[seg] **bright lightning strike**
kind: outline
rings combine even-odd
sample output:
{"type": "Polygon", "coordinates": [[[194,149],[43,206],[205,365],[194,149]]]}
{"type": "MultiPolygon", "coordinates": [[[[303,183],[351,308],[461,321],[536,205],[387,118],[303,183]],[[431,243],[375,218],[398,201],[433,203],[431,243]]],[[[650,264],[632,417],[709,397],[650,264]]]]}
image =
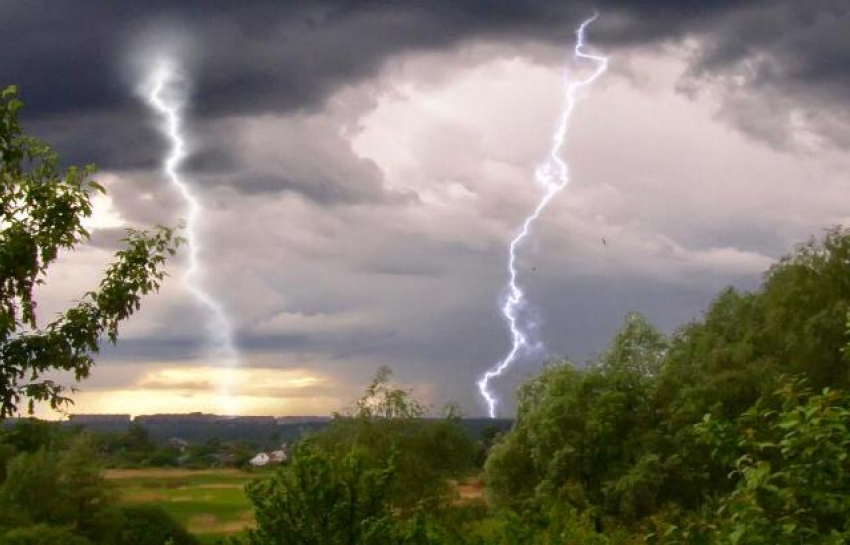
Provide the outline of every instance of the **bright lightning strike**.
{"type": "MultiPolygon", "coordinates": [[[[179,69],[170,60],[162,60],[154,66],[148,76],[145,97],[148,104],[161,119],[160,129],[170,144],[169,153],[163,158],[162,169],[166,177],[179,193],[186,203],[187,215],[185,222],[185,234],[188,250],[188,266],[182,277],[183,284],[196,300],[209,311],[208,329],[214,354],[231,372],[240,360],[233,339],[232,327],[223,306],[204,288],[200,280],[201,264],[199,257],[200,249],[196,230],[198,218],[203,210],[201,205],[184,179],[179,167],[188,156],[186,140],[183,133],[183,119],[184,97],[186,82],[179,69]]],[[[220,386],[223,406],[230,414],[235,409],[230,392],[232,373],[227,373],[220,386]]]]}
{"type": "Polygon", "coordinates": [[[520,312],[526,301],[524,293],[518,284],[516,264],[517,249],[529,233],[533,224],[554,197],[566,187],[569,181],[569,169],[565,161],[560,157],[567,133],[569,119],[576,103],[576,95],[579,89],[592,83],[607,70],[608,58],[584,52],[585,29],[599,16],[595,15],[581,24],[577,30],[574,54],[575,58],[590,60],[596,64],[596,69],[588,78],[567,82],[565,94],[565,103],[557,126],[552,138],[552,144],[548,156],[535,170],[535,180],[545,188],[545,193],[534,210],[524,221],[519,231],[509,245],[507,296],[500,310],[509,326],[512,344],[511,349],[503,359],[486,372],[477,383],[480,392],[487,404],[490,418],[495,418],[498,400],[495,395],[489,388],[490,381],[499,376],[524,352],[535,346],[530,342],[529,335],[520,318],[520,312]]]}

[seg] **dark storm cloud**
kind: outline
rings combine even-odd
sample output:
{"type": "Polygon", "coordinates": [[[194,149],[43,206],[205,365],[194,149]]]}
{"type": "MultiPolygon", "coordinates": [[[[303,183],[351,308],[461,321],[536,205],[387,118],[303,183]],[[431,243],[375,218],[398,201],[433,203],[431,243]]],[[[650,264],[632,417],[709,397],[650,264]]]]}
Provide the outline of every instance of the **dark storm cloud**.
{"type": "Polygon", "coordinates": [[[720,26],[705,35],[690,70],[690,81],[682,82],[695,88],[707,79],[725,88],[724,114],[741,129],[780,148],[792,144],[795,120],[793,116],[798,113],[797,128],[801,126],[842,147],[850,147],[850,55],[850,6],[847,2],[827,0],[814,2],[776,2],[739,9],[720,26]]]}
{"type": "Polygon", "coordinates": [[[112,362],[135,363],[142,361],[165,361],[202,359],[206,354],[204,342],[197,337],[190,338],[186,337],[168,339],[159,337],[153,342],[149,339],[142,339],[120,338],[118,345],[104,344],[98,357],[112,362]]]}
{"type": "MultiPolygon", "coordinates": [[[[565,40],[580,17],[589,15],[597,4],[559,1],[520,3],[507,0],[483,2],[245,2],[203,1],[171,2],[159,1],[120,3],[93,0],[71,3],[45,1],[16,2],[9,0],[0,4],[4,15],[0,24],[4,54],[0,64],[0,74],[23,85],[37,115],[96,110],[119,110],[129,105],[124,70],[131,41],[163,25],[195,39],[203,52],[197,68],[198,110],[202,115],[307,108],[317,105],[340,84],[373,72],[385,57],[412,48],[438,47],[476,36],[513,36],[565,40]]],[[[705,22],[738,2],[673,2],[641,3],[638,8],[620,0],[599,4],[627,24],[603,37],[609,42],[640,42],[677,35],[705,22]]]]}
{"type": "Polygon", "coordinates": [[[698,53],[693,75],[725,74],[728,69],[754,62],[754,71],[746,81],[749,88],[784,88],[803,98],[816,94],[829,96],[845,107],[849,92],[847,2],[699,2],[665,1],[636,3],[614,0],[595,2],[517,2],[508,0],[481,2],[200,2],[13,1],[0,1],[0,73],[4,83],[18,83],[28,105],[25,116],[38,122],[35,129],[78,163],[94,160],[103,168],[144,167],[154,163],[159,149],[128,79],[127,66],[134,46],[165,27],[194,41],[198,52],[192,75],[195,89],[194,116],[201,118],[229,115],[307,110],[321,106],[328,95],[343,85],[375,73],[389,56],[412,49],[441,48],[472,38],[518,38],[561,42],[568,39],[576,22],[598,8],[605,16],[594,31],[594,41],[601,46],[640,45],[694,34],[707,44],[698,53]]]}
{"type": "MultiPolygon", "coordinates": [[[[112,112],[77,112],[37,117],[31,120],[25,116],[26,131],[45,140],[58,151],[64,164],[75,165],[94,163],[101,169],[149,169],[157,167],[166,145],[150,123],[146,113],[136,107],[112,112]]],[[[30,114],[30,95],[24,86],[20,96],[29,104],[24,113],[30,114]]]]}

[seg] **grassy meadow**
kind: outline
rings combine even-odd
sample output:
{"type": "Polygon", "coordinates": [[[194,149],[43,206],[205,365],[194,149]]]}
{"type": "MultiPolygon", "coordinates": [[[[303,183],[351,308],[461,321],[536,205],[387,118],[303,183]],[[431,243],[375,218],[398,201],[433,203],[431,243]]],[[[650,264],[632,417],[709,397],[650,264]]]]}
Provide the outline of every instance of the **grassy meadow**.
{"type": "Polygon", "coordinates": [[[145,469],[119,469],[107,471],[106,478],[117,487],[123,500],[128,503],[154,503],[163,508],[204,543],[214,543],[219,539],[243,530],[253,524],[252,510],[244,491],[244,485],[255,478],[263,478],[265,472],[249,472],[233,469],[190,470],[173,468],[149,468],[145,469]]]}

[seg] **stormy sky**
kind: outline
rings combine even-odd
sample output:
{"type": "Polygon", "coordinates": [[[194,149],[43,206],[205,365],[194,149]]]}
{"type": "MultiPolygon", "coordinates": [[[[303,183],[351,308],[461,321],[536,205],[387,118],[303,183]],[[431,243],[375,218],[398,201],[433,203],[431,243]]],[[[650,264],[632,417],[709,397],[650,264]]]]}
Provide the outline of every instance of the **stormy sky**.
{"type": "MultiPolygon", "coordinates": [[[[186,128],[192,149],[183,171],[204,208],[198,228],[204,287],[222,303],[233,322],[242,365],[232,372],[219,366],[207,349],[207,314],[179,280],[187,264],[183,253],[170,263],[167,283],[123,329],[118,345],[104,350],[90,379],[79,385],[74,412],[221,411],[220,382],[232,382],[239,412],[259,414],[324,414],[345,407],[381,364],[430,404],[457,401],[470,416],[485,413],[474,380],[508,350],[510,340],[497,308],[505,286],[507,243],[543,192],[533,181],[534,168],[546,154],[563,99],[564,67],[579,75],[588,68],[570,58],[575,27],[596,10],[600,15],[587,34],[592,50],[610,57],[610,71],[585,94],[574,113],[564,155],[571,167],[571,184],[546,210],[520,254],[519,269],[550,357],[585,362],[601,351],[628,311],[641,311],[666,332],[698,316],[722,286],[756,287],[765,268],[810,236],[850,219],[850,5],[845,1],[582,1],[185,2],[0,1],[0,85],[18,85],[26,130],[49,142],[68,164],[95,163],[109,194],[98,198],[90,245],[62,257],[40,293],[41,323],[95,286],[126,228],[179,223],[187,205],[159,169],[168,147],[138,89],[153,56],[165,54],[180,62],[189,82],[186,128]]],[[[543,356],[520,362],[497,387],[509,416],[513,387],[542,366],[543,356]]]]}

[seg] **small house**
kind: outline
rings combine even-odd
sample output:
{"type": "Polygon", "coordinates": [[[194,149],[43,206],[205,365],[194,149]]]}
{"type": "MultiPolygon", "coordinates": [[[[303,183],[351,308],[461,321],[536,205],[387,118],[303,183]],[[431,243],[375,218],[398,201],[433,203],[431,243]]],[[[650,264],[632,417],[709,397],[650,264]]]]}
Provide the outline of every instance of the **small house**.
{"type": "Polygon", "coordinates": [[[260,452],[254,456],[250,461],[249,459],[249,464],[254,467],[261,467],[265,466],[270,463],[270,459],[269,455],[264,452],[260,452]]]}

